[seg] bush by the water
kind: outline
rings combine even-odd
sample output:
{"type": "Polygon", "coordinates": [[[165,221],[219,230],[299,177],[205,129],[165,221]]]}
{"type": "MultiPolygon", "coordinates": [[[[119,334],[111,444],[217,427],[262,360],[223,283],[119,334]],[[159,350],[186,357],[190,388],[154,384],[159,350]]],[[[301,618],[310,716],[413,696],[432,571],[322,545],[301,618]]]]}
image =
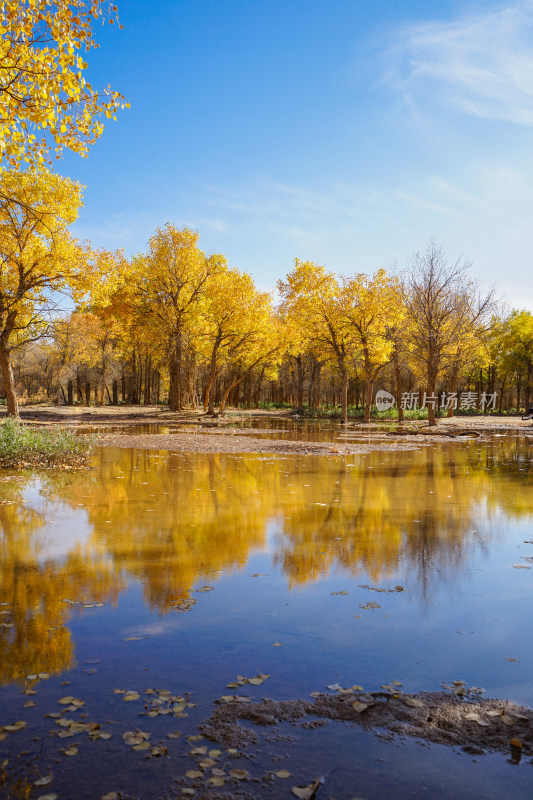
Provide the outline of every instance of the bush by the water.
{"type": "Polygon", "coordinates": [[[27,426],[12,418],[8,418],[0,427],[0,466],[49,466],[53,465],[82,466],[87,460],[92,443],[85,437],[76,437],[72,432],[59,428],[46,429],[27,426]]]}

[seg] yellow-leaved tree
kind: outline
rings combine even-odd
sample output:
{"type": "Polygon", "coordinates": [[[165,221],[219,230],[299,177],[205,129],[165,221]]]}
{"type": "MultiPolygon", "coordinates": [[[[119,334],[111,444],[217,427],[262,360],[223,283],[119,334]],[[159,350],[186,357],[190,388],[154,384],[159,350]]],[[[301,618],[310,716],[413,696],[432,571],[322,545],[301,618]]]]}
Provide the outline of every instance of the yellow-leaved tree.
{"type": "Polygon", "coordinates": [[[401,295],[397,279],[387,274],[386,270],[378,269],[373,276],[358,274],[343,280],[342,291],[342,303],[348,326],[352,330],[363,364],[365,379],[364,422],[370,422],[373,388],[376,377],[383,366],[390,361],[393,348],[393,344],[387,334],[389,329],[397,325],[405,314],[401,300],[401,295]]]}
{"type": "Polygon", "coordinates": [[[169,389],[169,405],[171,410],[180,410],[183,405],[182,390],[183,368],[187,350],[191,344],[191,338],[197,336],[205,297],[207,281],[226,265],[225,256],[215,255],[207,256],[198,246],[199,233],[186,227],[179,229],[171,223],[167,223],[162,228],[158,228],[149,241],[148,253],[133,259],[132,267],[139,313],[144,316],[145,322],[150,320],[158,329],[167,349],[170,384],[169,389]]]}
{"type": "Polygon", "coordinates": [[[97,20],[117,22],[117,7],[99,0],[1,0],[0,6],[0,161],[4,166],[19,167],[25,163],[34,166],[43,165],[52,150],[58,157],[64,147],[85,156],[89,147],[103,132],[103,117],[114,118],[115,112],[126,105],[122,95],[108,87],[99,92],[86,81],[84,73],[88,66],[81,55],[98,46],[93,37],[92,28],[97,20]]]}
{"type": "Polygon", "coordinates": [[[346,318],[344,299],[336,276],[322,267],[311,262],[295,259],[294,268],[287,276],[286,281],[278,281],[278,290],[282,298],[281,313],[294,321],[302,331],[302,335],[312,344],[317,353],[322,354],[329,360],[335,363],[341,379],[341,423],[345,424],[347,420],[348,358],[353,349],[354,333],[346,318]]]}
{"type": "Polygon", "coordinates": [[[0,174],[0,192],[13,199],[0,204],[0,366],[4,380],[8,415],[18,416],[18,406],[10,354],[14,349],[40,337],[49,321],[50,314],[54,307],[54,293],[64,291],[76,283],[80,287],[88,277],[87,254],[69,234],[68,227],[76,218],[82,199],[82,188],[79,183],[53,174],[46,170],[32,170],[25,172],[5,171],[0,174]]]}
{"type": "MultiPolygon", "coordinates": [[[[204,411],[214,415],[214,396],[213,387],[222,361],[230,356],[235,360],[237,352],[246,351],[251,352],[259,337],[263,337],[265,332],[262,328],[267,328],[271,323],[270,295],[257,290],[251,276],[236,269],[224,266],[210,280],[207,289],[207,300],[203,314],[203,324],[204,332],[201,338],[201,345],[209,365],[207,382],[204,394],[204,411]]],[[[257,355],[260,361],[264,353],[258,352],[257,355]]],[[[258,365],[252,360],[252,369],[258,365]]],[[[240,374],[239,382],[243,380],[244,374],[240,374]]],[[[238,384],[232,382],[232,389],[238,384]]]]}

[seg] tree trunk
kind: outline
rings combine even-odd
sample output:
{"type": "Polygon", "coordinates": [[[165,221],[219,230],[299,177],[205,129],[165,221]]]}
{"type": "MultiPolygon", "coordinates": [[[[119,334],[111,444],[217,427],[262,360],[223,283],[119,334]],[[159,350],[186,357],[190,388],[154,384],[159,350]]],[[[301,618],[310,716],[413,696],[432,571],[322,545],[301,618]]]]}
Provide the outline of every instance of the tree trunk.
{"type": "Polygon", "coordinates": [[[403,424],[404,418],[404,410],[402,406],[403,383],[402,378],[401,370],[399,366],[398,360],[395,356],[393,359],[394,370],[396,385],[396,398],[398,413],[398,422],[403,424]]]}
{"type": "Polygon", "coordinates": [[[213,346],[210,362],[208,382],[205,390],[204,399],[204,412],[211,416],[215,416],[214,403],[214,395],[212,391],[216,376],[217,359],[217,355],[221,340],[221,336],[218,334],[213,346]]]}
{"type": "Polygon", "coordinates": [[[115,378],[112,383],[112,405],[117,407],[118,403],[118,382],[115,378]]]}
{"type": "Polygon", "coordinates": [[[7,416],[19,417],[19,410],[13,371],[9,349],[8,351],[4,344],[0,339],[0,367],[2,372],[7,403],[7,416]]]}
{"type": "Polygon", "coordinates": [[[85,386],[86,402],[86,406],[90,406],[91,402],[90,391],[90,383],[91,382],[87,381],[85,386]]]}
{"type": "MultiPolygon", "coordinates": [[[[456,393],[458,386],[458,370],[454,369],[452,373],[451,388],[451,393],[456,393]]],[[[447,411],[447,417],[454,417],[454,410],[451,404],[447,411]]]]}
{"type": "Polygon", "coordinates": [[[299,409],[303,409],[304,380],[304,374],[302,362],[302,357],[300,353],[296,358],[297,370],[297,405],[299,409]]]}
{"type": "Polygon", "coordinates": [[[364,414],[363,423],[370,423],[371,416],[372,396],[372,370],[368,348],[366,339],[363,339],[365,373],[365,391],[364,414]]]}
{"type": "Polygon", "coordinates": [[[67,384],[67,404],[70,406],[74,405],[73,404],[73,381],[69,380],[67,384]]]}
{"type": "MultiPolygon", "coordinates": [[[[435,403],[430,402],[428,406],[428,422],[429,426],[437,426],[435,403]]],[[[436,386],[436,374],[430,374],[428,381],[428,396],[431,397],[435,396],[436,386]]]]}
{"type": "Polygon", "coordinates": [[[348,377],[347,370],[344,368],[341,375],[342,379],[341,394],[341,424],[347,424],[347,399],[348,381],[348,377]]]}

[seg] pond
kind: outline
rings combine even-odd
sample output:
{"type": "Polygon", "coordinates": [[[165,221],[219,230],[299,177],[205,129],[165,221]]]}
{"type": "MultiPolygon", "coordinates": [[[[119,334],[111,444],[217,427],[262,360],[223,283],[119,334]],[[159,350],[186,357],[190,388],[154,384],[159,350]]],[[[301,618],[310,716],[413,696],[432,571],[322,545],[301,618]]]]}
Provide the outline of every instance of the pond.
{"type": "Polygon", "coordinates": [[[501,753],[477,755],[408,737],[379,735],[353,723],[333,721],[321,727],[291,725],[263,726],[255,745],[235,749],[196,736],[223,696],[296,700],[338,684],[375,690],[396,680],[404,692],[438,691],[458,680],[487,694],[533,707],[531,614],[533,594],[532,468],[527,437],[497,436],[481,440],[340,458],[181,453],[107,448],[96,451],[91,471],[0,475],[0,793],[7,797],[99,798],[106,795],[144,799],[191,796],[290,798],[292,786],[304,786],[324,775],[320,796],[337,800],[397,798],[500,798],[505,791],[519,800],[531,796],[533,765],[529,756],[518,765],[501,753]],[[248,780],[229,780],[230,770],[246,770],[248,780]],[[291,772],[287,779],[272,774],[281,770],[291,772]],[[203,777],[185,777],[191,769],[203,777]]]}

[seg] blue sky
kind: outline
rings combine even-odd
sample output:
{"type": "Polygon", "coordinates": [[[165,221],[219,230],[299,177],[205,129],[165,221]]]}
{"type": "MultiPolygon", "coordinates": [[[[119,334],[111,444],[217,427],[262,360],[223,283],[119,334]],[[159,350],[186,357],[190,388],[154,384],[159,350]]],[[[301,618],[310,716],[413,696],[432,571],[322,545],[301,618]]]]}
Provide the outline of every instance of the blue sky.
{"type": "Polygon", "coordinates": [[[433,236],[443,242],[451,261],[462,255],[485,284],[495,283],[510,305],[533,309],[531,269],[533,188],[533,0],[504,3],[437,0],[197,0],[118,1],[123,31],[112,25],[95,30],[100,49],[89,54],[89,77],[94,87],[110,84],[125,94],[132,107],[110,123],[86,160],[67,153],[56,169],[86,184],[85,202],[74,232],[99,247],[123,247],[129,255],[144,249],[152,231],[167,220],[199,229],[204,250],[224,253],[232,265],[251,273],[261,288],[271,289],[290,269],[294,258],[310,259],[342,273],[369,272],[381,266],[401,268],[433,236]]]}

